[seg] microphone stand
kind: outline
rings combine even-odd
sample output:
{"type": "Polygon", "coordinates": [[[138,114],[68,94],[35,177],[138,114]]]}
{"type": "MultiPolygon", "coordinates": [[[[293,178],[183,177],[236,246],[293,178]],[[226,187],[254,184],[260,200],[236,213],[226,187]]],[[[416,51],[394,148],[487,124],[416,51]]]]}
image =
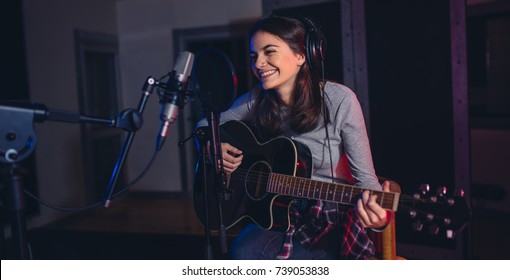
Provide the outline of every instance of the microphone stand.
{"type": "MultiPolygon", "coordinates": [[[[158,81],[152,77],[148,77],[142,89],[143,93],[137,109],[126,109],[114,120],[94,117],[61,111],[49,110],[45,105],[11,102],[0,102],[0,119],[9,121],[9,126],[5,125],[1,126],[0,134],[7,133],[1,136],[8,141],[0,141],[0,181],[6,189],[6,204],[10,213],[11,230],[16,252],[15,259],[27,259],[31,258],[27,238],[27,228],[26,224],[24,191],[22,174],[24,170],[19,163],[28,157],[35,149],[37,138],[33,129],[33,122],[41,122],[48,120],[62,122],[79,123],[86,122],[107,125],[129,131],[128,135],[112,175],[104,200],[105,206],[108,207],[111,203],[111,198],[120,172],[123,166],[133,140],[135,132],[140,129],[143,123],[142,115],[148,99],[158,81]]],[[[7,252],[2,258],[7,258],[7,252]]],[[[6,246],[2,243],[2,249],[6,246]]]]}
{"type": "MultiPolygon", "coordinates": [[[[42,122],[46,120],[65,122],[89,122],[93,123],[113,125],[114,121],[110,119],[104,119],[60,111],[49,110],[45,105],[14,102],[0,102],[0,119],[9,121],[0,127],[0,136],[8,141],[0,141],[0,181],[3,185],[5,194],[2,198],[10,217],[11,231],[14,252],[12,256],[16,259],[30,259],[31,257],[29,246],[27,240],[27,230],[25,209],[26,205],[24,195],[23,176],[26,172],[20,163],[31,155],[35,148],[37,140],[33,127],[33,122],[42,122]]],[[[2,251],[2,259],[8,259],[7,247],[5,244],[5,236],[2,228],[2,251]]]]}
{"type": "Polygon", "coordinates": [[[212,258],[212,246],[210,238],[210,226],[208,206],[208,197],[206,168],[207,160],[207,139],[208,141],[207,133],[203,127],[199,127],[194,134],[200,146],[201,157],[203,170],[202,183],[204,187],[203,189],[204,205],[203,211],[204,217],[204,222],[205,244],[205,258],[211,260],[212,258]]]}
{"type": "Polygon", "coordinates": [[[123,167],[133,141],[135,136],[136,131],[140,129],[143,123],[142,115],[149,97],[158,83],[153,77],[149,76],[143,86],[141,99],[140,99],[137,110],[131,109],[124,110],[119,116],[117,120],[118,126],[128,131],[129,131],[120,153],[114,169],[110,178],[110,181],[104,196],[103,201],[105,207],[109,207],[111,204],[111,199],[121,171],[123,167]]]}
{"type": "MultiPolygon", "coordinates": [[[[14,256],[15,259],[30,259],[30,254],[26,236],[25,202],[23,192],[23,169],[19,163],[30,155],[34,151],[37,140],[33,127],[33,122],[35,118],[34,110],[30,105],[24,104],[25,106],[19,107],[13,106],[16,102],[0,102],[0,139],[0,186],[2,186],[2,203],[7,211],[10,218],[11,230],[11,238],[13,242],[14,256]]],[[[7,247],[2,222],[2,246],[5,251],[2,251],[2,259],[8,259],[7,247]]]]}
{"type": "MultiPolygon", "coordinates": [[[[14,162],[7,165],[2,164],[1,173],[1,180],[4,185],[6,194],[6,199],[5,203],[9,213],[11,224],[12,239],[15,252],[14,259],[30,259],[30,251],[28,246],[26,230],[25,205],[23,190],[23,175],[22,177],[23,169],[18,162],[14,162]]],[[[1,257],[3,259],[8,259],[6,251],[1,253],[6,255],[1,257]]],[[[2,232],[4,230],[2,226],[2,232]]]]}
{"type": "MultiPolygon", "coordinates": [[[[227,247],[226,228],[223,221],[222,203],[225,201],[230,199],[227,192],[227,183],[226,174],[224,171],[221,148],[221,142],[219,132],[219,113],[210,110],[207,118],[210,130],[213,150],[213,163],[215,167],[215,175],[213,179],[214,185],[214,193],[216,196],[218,211],[219,225],[218,225],[221,253],[227,253],[227,247]]],[[[205,191],[207,184],[203,186],[205,191]]],[[[205,172],[203,177],[206,177],[205,172]]],[[[209,224],[205,227],[208,228],[209,224]]]]}
{"type": "MultiPolygon", "coordinates": [[[[112,119],[99,118],[67,112],[55,110],[49,110],[45,105],[15,102],[0,102],[0,119],[4,120],[8,120],[8,125],[1,127],[6,131],[0,131],[1,137],[5,137],[6,141],[0,141],[0,179],[5,191],[5,201],[2,201],[9,213],[11,228],[11,236],[13,243],[13,257],[16,259],[30,259],[31,255],[27,239],[27,229],[25,209],[26,207],[25,201],[23,175],[27,172],[20,163],[31,155],[35,148],[37,140],[33,127],[33,122],[43,122],[47,120],[60,122],[79,123],[86,122],[113,126],[116,122],[112,119]]],[[[2,227],[2,259],[8,259],[7,247],[5,244],[5,235],[2,227]]]]}

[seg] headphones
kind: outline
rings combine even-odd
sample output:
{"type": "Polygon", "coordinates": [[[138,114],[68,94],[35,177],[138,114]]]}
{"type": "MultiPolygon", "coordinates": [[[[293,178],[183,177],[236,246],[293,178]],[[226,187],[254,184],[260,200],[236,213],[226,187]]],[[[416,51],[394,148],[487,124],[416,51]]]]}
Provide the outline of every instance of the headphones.
{"type": "Polygon", "coordinates": [[[326,46],[326,42],[324,37],[322,33],[312,20],[306,17],[294,16],[294,18],[300,21],[304,25],[305,29],[305,36],[304,40],[305,48],[306,59],[310,69],[314,69],[320,66],[324,60],[325,56],[326,46]]]}

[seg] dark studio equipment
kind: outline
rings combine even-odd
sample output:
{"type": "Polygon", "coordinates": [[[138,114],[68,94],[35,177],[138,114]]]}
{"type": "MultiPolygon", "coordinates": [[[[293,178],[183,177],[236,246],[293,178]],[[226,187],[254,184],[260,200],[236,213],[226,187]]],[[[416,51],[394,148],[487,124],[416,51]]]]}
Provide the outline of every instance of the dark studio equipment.
{"type": "Polygon", "coordinates": [[[143,124],[143,119],[142,115],[147,103],[149,97],[152,93],[157,84],[157,80],[152,77],[148,77],[142,89],[142,95],[136,110],[130,109],[121,112],[120,116],[123,116],[123,119],[127,120],[126,127],[122,127],[129,132],[128,133],[125,140],[113,171],[102,202],[106,208],[111,205],[111,199],[119,177],[120,173],[123,168],[126,159],[135,136],[136,131],[140,129],[143,124]]]}
{"type": "MultiPolygon", "coordinates": [[[[159,118],[163,121],[157,139],[156,148],[158,152],[161,149],[167,136],[169,125],[175,121],[178,113],[178,107],[182,107],[187,93],[186,83],[190,72],[190,66],[193,63],[194,55],[188,52],[181,52],[178,57],[175,65],[173,71],[168,74],[168,80],[166,84],[149,77],[143,88],[143,94],[139,104],[137,112],[141,115],[143,111],[148,98],[152,93],[156,86],[160,91],[160,103],[164,104],[159,118]]],[[[109,207],[111,203],[111,199],[121,171],[125,163],[126,158],[133,141],[135,132],[130,130],[122,148],[108,185],[106,193],[103,200],[105,207],[109,207]]]]}
{"type": "Polygon", "coordinates": [[[23,192],[23,170],[20,163],[31,155],[36,148],[37,140],[33,124],[35,122],[43,122],[47,120],[61,122],[82,122],[93,123],[118,127],[125,126],[125,122],[120,115],[117,119],[104,119],[57,110],[51,110],[42,104],[22,102],[0,102],[0,118],[2,121],[0,124],[0,155],[1,177],[2,183],[5,187],[6,197],[5,203],[9,211],[11,223],[12,238],[16,252],[15,258],[24,259],[29,258],[29,249],[26,240],[25,203],[23,192]]]}
{"type": "Polygon", "coordinates": [[[198,128],[196,133],[197,141],[200,145],[201,159],[204,162],[209,155],[212,161],[220,164],[212,164],[215,166],[213,174],[208,174],[208,176],[203,176],[203,184],[206,199],[208,197],[207,192],[212,190],[205,190],[208,180],[214,180],[213,194],[209,194],[215,198],[213,203],[217,203],[218,213],[208,213],[207,199],[204,200],[203,214],[205,218],[206,252],[206,256],[209,260],[212,256],[210,240],[210,232],[209,215],[218,215],[219,225],[212,225],[219,230],[220,244],[222,253],[227,252],[226,237],[226,229],[222,219],[222,203],[228,200],[229,196],[227,188],[227,179],[223,168],[223,164],[221,152],[221,142],[219,134],[220,113],[227,110],[232,104],[237,94],[237,77],[230,61],[223,52],[214,48],[208,48],[199,52],[193,65],[192,78],[192,89],[196,96],[198,96],[201,102],[204,114],[208,122],[208,128],[202,127],[198,128]],[[207,143],[209,139],[211,150],[208,155],[207,143]]]}
{"type": "MultiPolygon", "coordinates": [[[[163,105],[161,109],[160,119],[163,121],[156,141],[156,147],[157,151],[161,150],[167,136],[169,125],[173,123],[177,117],[178,108],[183,106],[187,92],[186,83],[191,70],[189,66],[193,64],[194,55],[189,52],[181,52],[178,57],[174,67],[173,71],[168,74],[168,80],[166,84],[159,81],[153,80],[145,83],[143,90],[144,93],[138,107],[138,112],[142,113],[148,98],[156,86],[160,91],[160,101],[163,105]]],[[[105,207],[109,207],[111,203],[111,199],[121,171],[123,167],[134,137],[134,132],[129,132],[114,169],[103,200],[105,207]]]]}
{"type": "MultiPolygon", "coordinates": [[[[126,142],[131,143],[135,131],[141,128],[143,121],[142,115],[147,99],[156,84],[155,78],[149,77],[144,86],[144,91],[137,110],[131,109],[126,109],[115,118],[105,118],[93,117],[64,111],[48,109],[44,104],[31,103],[5,102],[0,103],[0,119],[5,120],[0,123],[0,162],[2,173],[2,182],[5,186],[8,200],[6,204],[10,205],[12,232],[12,238],[15,244],[16,258],[23,259],[29,259],[28,244],[26,238],[25,203],[23,195],[23,181],[20,162],[27,158],[36,149],[37,139],[34,130],[33,122],[53,121],[75,123],[91,123],[105,125],[115,128],[120,128],[130,132],[126,142]]],[[[126,154],[129,146],[125,145],[123,149],[126,154]]]]}
{"type": "Polygon", "coordinates": [[[30,254],[26,236],[25,207],[23,181],[20,163],[29,156],[36,149],[37,137],[34,130],[34,122],[53,121],[75,123],[90,123],[123,129],[128,133],[111,176],[109,184],[101,201],[106,208],[110,206],[119,175],[123,167],[136,132],[143,126],[143,113],[150,96],[156,87],[160,96],[160,101],[163,105],[160,118],[163,122],[157,137],[156,152],[160,150],[168,133],[168,126],[176,120],[178,108],[183,106],[186,98],[190,93],[187,88],[187,81],[191,71],[194,55],[188,52],[181,52],[173,70],[164,77],[168,76],[168,81],[164,82],[149,76],[144,83],[140,100],[136,109],[127,109],[123,111],[115,118],[105,118],[95,117],[64,111],[48,109],[44,104],[13,102],[0,102],[0,150],[1,182],[6,190],[6,204],[9,209],[11,219],[12,237],[16,253],[15,258],[22,259],[30,259],[30,254]]]}
{"type": "Polygon", "coordinates": [[[37,138],[34,129],[33,123],[46,121],[46,120],[62,122],[88,122],[114,126],[115,123],[120,124],[122,121],[117,122],[113,119],[104,119],[71,113],[69,112],[48,109],[45,105],[41,104],[21,102],[0,102],[0,118],[2,121],[0,124],[0,155],[1,177],[2,183],[5,187],[6,197],[5,203],[8,209],[11,222],[12,239],[16,253],[15,257],[21,259],[29,259],[29,250],[26,239],[25,204],[23,192],[23,170],[20,163],[31,155],[35,149],[37,142],[37,138]]]}

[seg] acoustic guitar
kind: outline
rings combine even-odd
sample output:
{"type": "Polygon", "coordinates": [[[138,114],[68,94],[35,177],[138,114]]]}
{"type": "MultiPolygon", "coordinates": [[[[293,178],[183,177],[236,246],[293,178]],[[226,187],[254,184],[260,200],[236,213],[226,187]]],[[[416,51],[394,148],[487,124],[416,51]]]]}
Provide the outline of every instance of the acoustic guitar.
{"type": "MultiPolygon", "coordinates": [[[[208,220],[212,230],[218,229],[220,224],[225,225],[227,229],[246,219],[251,220],[264,229],[286,230],[290,227],[289,210],[291,201],[295,199],[307,199],[327,201],[351,206],[355,204],[360,195],[365,189],[347,184],[320,181],[309,179],[312,172],[312,157],[308,146],[286,137],[277,137],[261,144],[250,128],[244,123],[237,121],[230,121],[220,126],[220,142],[227,142],[243,151],[243,160],[240,166],[226,178],[226,188],[221,187],[215,174],[215,167],[211,164],[204,164],[202,159],[198,161],[196,170],[193,195],[195,211],[200,221],[204,224],[206,216],[204,206],[208,207],[208,220]]],[[[409,196],[398,193],[367,189],[371,195],[377,195],[377,202],[382,208],[394,211],[405,209],[416,216],[420,215],[429,221],[435,220],[447,230],[456,231],[461,230],[469,219],[470,211],[463,197],[449,198],[443,192],[426,199],[417,195],[409,196]]]]}

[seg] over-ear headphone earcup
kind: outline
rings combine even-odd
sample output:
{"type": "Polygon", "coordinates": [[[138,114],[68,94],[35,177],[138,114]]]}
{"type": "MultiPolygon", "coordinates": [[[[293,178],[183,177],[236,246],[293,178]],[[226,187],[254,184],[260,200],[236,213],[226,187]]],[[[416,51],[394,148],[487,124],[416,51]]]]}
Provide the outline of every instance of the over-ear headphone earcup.
{"type": "Polygon", "coordinates": [[[325,45],[324,37],[320,31],[311,20],[305,17],[305,18],[300,19],[305,27],[305,48],[307,63],[311,69],[318,67],[324,59],[325,45]]]}

